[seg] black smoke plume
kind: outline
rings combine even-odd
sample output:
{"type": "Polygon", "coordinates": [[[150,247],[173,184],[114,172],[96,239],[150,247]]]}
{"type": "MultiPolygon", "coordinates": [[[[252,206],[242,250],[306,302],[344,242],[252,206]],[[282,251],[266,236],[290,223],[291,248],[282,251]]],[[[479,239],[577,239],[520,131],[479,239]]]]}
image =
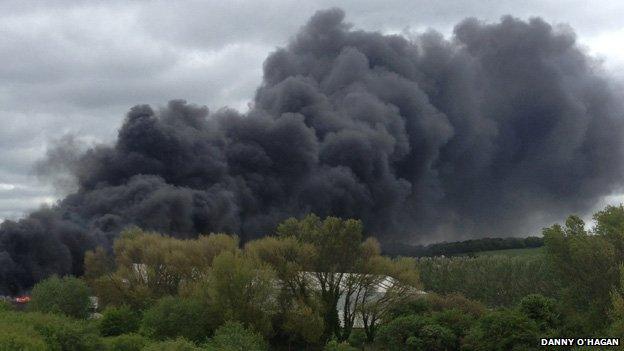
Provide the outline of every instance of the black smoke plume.
{"type": "Polygon", "coordinates": [[[270,233],[276,223],[288,217],[310,213],[362,219],[368,231],[384,241],[413,241],[522,234],[532,220],[556,218],[564,213],[585,211],[622,185],[624,108],[598,63],[577,46],[572,31],[554,27],[537,18],[525,21],[505,16],[499,23],[485,24],[470,18],[456,26],[451,40],[431,31],[412,38],[350,29],[341,10],[333,9],[316,13],[287,46],[272,53],[264,63],[264,81],[257,91],[252,109],[244,114],[226,108],[210,114],[207,109],[177,99],[158,111],[144,105],[131,108],[114,145],[100,145],[80,154],[64,149],[51,150],[47,166],[68,168],[76,179],[78,189],[50,208],[40,210],[19,221],[6,221],[0,228],[0,290],[17,291],[50,274],[81,273],[83,253],[98,244],[109,245],[123,227],[133,224],[184,238],[210,232],[238,233],[246,240],[270,233]]]}

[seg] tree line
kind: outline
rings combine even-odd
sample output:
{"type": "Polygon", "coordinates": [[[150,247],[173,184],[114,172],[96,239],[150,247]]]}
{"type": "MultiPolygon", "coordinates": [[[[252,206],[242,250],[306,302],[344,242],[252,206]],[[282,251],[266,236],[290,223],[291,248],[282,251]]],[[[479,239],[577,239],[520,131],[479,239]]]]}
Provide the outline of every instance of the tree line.
{"type": "Polygon", "coordinates": [[[379,243],[364,235],[361,222],[330,217],[323,219],[313,215],[283,222],[273,235],[241,245],[234,235],[214,234],[183,240],[135,228],[128,229],[115,242],[111,252],[99,247],[85,255],[84,277],[51,277],[38,283],[32,291],[32,300],[26,311],[17,311],[9,304],[0,304],[0,350],[233,350],[324,350],[328,351],[385,350],[480,351],[540,349],[539,338],[579,336],[624,337],[624,206],[606,207],[594,216],[595,226],[588,229],[579,217],[571,216],[562,224],[543,229],[545,252],[542,256],[526,256],[390,258],[381,254],[379,243]],[[94,315],[89,296],[99,297],[100,310],[94,315]]]}
{"type": "Polygon", "coordinates": [[[427,245],[413,245],[395,242],[385,243],[382,248],[383,254],[391,256],[422,257],[468,255],[484,251],[515,249],[532,248],[542,247],[544,242],[542,237],[530,236],[525,238],[508,237],[506,238],[487,238],[473,239],[455,242],[447,242],[435,243],[427,245]]]}

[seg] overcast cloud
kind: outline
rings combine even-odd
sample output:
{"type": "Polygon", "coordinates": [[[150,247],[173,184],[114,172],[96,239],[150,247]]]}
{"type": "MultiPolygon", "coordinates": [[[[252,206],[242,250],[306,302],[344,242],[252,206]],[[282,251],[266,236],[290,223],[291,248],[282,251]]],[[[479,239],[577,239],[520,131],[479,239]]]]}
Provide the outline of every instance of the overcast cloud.
{"type": "Polygon", "coordinates": [[[206,105],[212,110],[227,106],[245,110],[261,80],[262,64],[268,53],[287,42],[289,38],[316,10],[337,6],[343,8],[355,28],[407,34],[432,28],[448,36],[454,25],[467,16],[494,22],[507,13],[524,19],[538,15],[550,23],[571,26],[586,49],[603,60],[604,69],[613,76],[621,78],[624,67],[624,1],[604,1],[598,5],[585,1],[374,1],[339,1],[319,0],[302,2],[288,1],[137,1],[49,2],[0,1],[0,147],[0,218],[15,218],[45,202],[52,202],[60,193],[36,178],[32,170],[34,162],[43,156],[48,145],[66,134],[76,135],[86,143],[105,142],[113,139],[124,115],[131,106],[140,103],[162,105],[175,97],[206,105]]]}

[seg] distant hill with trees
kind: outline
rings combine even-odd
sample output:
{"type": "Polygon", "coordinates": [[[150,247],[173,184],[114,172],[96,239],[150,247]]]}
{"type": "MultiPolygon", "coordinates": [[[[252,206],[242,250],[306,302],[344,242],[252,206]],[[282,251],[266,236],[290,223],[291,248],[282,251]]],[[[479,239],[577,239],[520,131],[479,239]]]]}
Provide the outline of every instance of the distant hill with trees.
{"type": "Polygon", "coordinates": [[[393,256],[418,257],[450,256],[461,255],[469,255],[484,251],[491,251],[515,249],[534,248],[543,247],[544,241],[542,237],[530,236],[525,238],[510,237],[504,238],[484,238],[453,242],[444,242],[425,245],[412,245],[401,243],[387,243],[382,246],[382,251],[384,255],[393,256]]]}

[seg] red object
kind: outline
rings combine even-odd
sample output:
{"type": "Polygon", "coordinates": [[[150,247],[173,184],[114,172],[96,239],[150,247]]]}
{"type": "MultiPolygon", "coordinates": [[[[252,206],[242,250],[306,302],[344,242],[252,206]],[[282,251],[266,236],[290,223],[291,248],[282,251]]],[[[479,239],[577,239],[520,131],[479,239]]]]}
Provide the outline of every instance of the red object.
{"type": "Polygon", "coordinates": [[[16,297],[15,300],[18,303],[28,303],[31,299],[31,297],[29,296],[18,296],[20,297],[16,297]]]}

